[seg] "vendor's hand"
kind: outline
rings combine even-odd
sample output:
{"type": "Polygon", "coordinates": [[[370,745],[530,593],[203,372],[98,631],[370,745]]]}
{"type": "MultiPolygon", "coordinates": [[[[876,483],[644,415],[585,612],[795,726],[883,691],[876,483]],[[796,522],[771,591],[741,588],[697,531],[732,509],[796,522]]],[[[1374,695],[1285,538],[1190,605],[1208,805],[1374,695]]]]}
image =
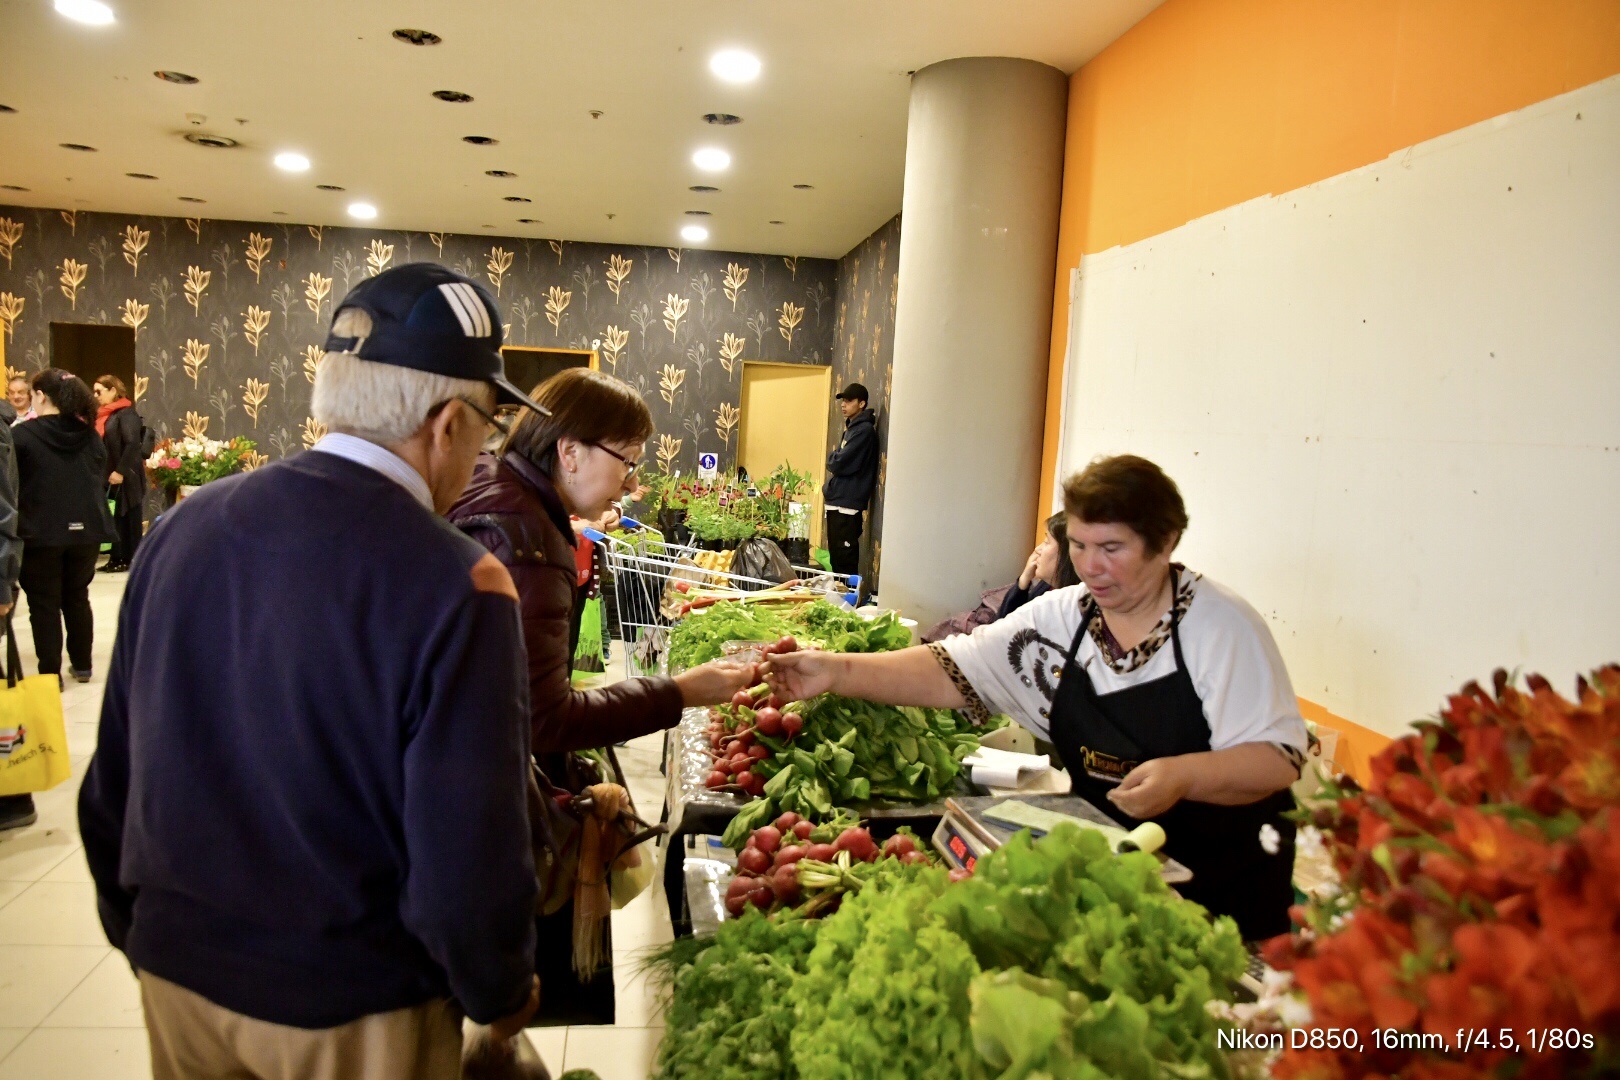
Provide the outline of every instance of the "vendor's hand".
{"type": "Polygon", "coordinates": [[[816,650],[801,650],[772,655],[761,665],[762,675],[776,695],[787,701],[804,701],[833,689],[840,661],[839,655],[816,650]]]}
{"type": "Polygon", "coordinates": [[[538,976],[534,976],[528,998],[518,1010],[493,1022],[490,1026],[491,1034],[496,1040],[503,1042],[520,1034],[537,1010],[540,999],[540,981],[538,976]]]}
{"type": "Polygon", "coordinates": [[[115,471],[109,474],[108,480],[110,484],[116,486],[122,484],[124,479],[121,473],[115,471]]]}
{"type": "Polygon", "coordinates": [[[1029,590],[1036,578],[1038,562],[1040,555],[1040,548],[1038,547],[1031,554],[1017,580],[1018,587],[1025,591],[1029,590]]]}
{"type": "Polygon", "coordinates": [[[690,669],[675,677],[675,682],[682,692],[683,703],[686,707],[705,706],[729,702],[736,692],[754,686],[759,680],[759,665],[726,660],[717,660],[690,669]]]}
{"type": "Polygon", "coordinates": [[[1123,812],[1136,819],[1146,819],[1162,814],[1184,798],[1189,787],[1182,761],[1176,756],[1149,760],[1138,765],[1125,776],[1121,783],[1107,794],[1108,799],[1123,812]]]}

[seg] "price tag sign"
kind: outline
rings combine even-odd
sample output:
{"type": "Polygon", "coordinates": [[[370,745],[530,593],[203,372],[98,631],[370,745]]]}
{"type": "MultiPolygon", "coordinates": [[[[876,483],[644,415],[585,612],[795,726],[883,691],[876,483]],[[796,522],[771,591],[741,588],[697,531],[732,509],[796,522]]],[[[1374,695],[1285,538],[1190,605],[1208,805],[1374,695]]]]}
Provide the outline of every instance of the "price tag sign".
{"type": "Polygon", "coordinates": [[[712,451],[698,454],[698,475],[700,479],[709,480],[716,478],[718,469],[718,455],[712,451]]]}

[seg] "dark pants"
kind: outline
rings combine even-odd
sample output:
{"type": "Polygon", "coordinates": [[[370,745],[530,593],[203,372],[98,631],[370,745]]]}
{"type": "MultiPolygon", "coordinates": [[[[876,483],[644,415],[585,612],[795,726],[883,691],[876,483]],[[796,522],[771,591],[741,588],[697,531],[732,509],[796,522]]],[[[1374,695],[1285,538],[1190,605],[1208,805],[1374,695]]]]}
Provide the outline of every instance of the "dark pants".
{"type": "Polygon", "coordinates": [[[859,574],[860,566],[860,540],[863,524],[863,514],[848,515],[829,509],[826,513],[826,541],[832,572],[847,575],[859,574]]]}
{"type": "Polygon", "coordinates": [[[31,544],[26,543],[18,581],[28,600],[30,622],[41,674],[61,674],[64,622],[69,663],[75,670],[86,671],[91,668],[93,620],[87,589],[94,577],[100,544],[75,545],[63,547],[31,544]]]}
{"type": "Polygon", "coordinates": [[[142,536],[143,526],[142,506],[137,505],[113,517],[117,535],[113,542],[109,560],[109,564],[129,565],[133,560],[135,552],[142,536]]]}

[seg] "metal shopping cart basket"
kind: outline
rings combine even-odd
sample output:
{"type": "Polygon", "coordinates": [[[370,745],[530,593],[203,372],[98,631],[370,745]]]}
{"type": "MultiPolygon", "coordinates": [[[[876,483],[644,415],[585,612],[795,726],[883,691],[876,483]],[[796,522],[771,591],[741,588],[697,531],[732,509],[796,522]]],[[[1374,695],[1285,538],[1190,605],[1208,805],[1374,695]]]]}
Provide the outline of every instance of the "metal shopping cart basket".
{"type": "MultiPolygon", "coordinates": [[[[671,544],[651,536],[613,537],[588,529],[584,535],[603,546],[605,568],[612,579],[618,633],[626,651],[626,672],[641,675],[668,673],[667,646],[669,628],[695,610],[729,596],[740,597],[767,589],[780,589],[782,584],[716,569],[715,553],[699,547],[671,544]],[[688,599],[694,592],[702,597],[698,600],[688,599]]],[[[819,594],[852,602],[860,581],[858,575],[838,575],[816,568],[794,566],[798,587],[807,597],[819,594]]]]}

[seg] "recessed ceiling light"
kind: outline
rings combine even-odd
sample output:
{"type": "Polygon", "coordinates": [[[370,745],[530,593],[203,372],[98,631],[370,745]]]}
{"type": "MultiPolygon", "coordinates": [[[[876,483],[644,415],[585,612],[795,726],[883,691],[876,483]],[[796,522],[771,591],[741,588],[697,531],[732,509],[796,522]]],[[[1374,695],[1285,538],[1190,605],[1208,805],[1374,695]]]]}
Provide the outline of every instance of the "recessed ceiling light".
{"type": "Polygon", "coordinates": [[[690,209],[683,212],[688,216],[712,216],[710,211],[697,209],[690,209]]]}
{"type": "Polygon", "coordinates": [[[358,219],[367,220],[375,219],[378,214],[376,207],[371,204],[363,202],[350,203],[347,209],[349,215],[358,219]]]}
{"type": "Polygon", "coordinates": [[[153,73],[155,77],[163,81],[181,85],[190,85],[197,84],[200,80],[196,77],[182,72],[167,70],[158,70],[153,73]]]}
{"type": "Polygon", "coordinates": [[[206,200],[201,198],[186,196],[179,196],[178,200],[190,203],[201,204],[206,202],[206,200]]]}
{"type": "Polygon", "coordinates": [[[694,224],[683,227],[680,231],[681,238],[689,242],[703,242],[709,238],[709,230],[703,226],[694,224]]]}
{"type": "Polygon", "coordinates": [[[77,151],[88,152],[96,152],[97,148],[85,144],[73,143],[61,143],[61,148],[77,151]]]}
{"type": "Polygon", "coordinates": [[[15,108],[4,104],[0,104],[0,113],[14,113],[18,111],[15,108]]]}
{"type": "Polygon", "coordinates": [[[451,103],[469,103],[474,100],[471,95],[463,92],[450,90],[439,90],[432,93],[432,97],[438,100],[451,103]]]}
{"type": "Polygon", "coordinates": [[[435,45],[441,43],[442,39],[439,35],[422,29],[404,28],[393,30],[392,36],[399,41],[413,45],[420,46],[435,45]]]}
{"type": "Polygon", "coordinates": [[[237,141],[229,137],[199,132],[193,132],[185,135],[186,141],[205,148],[218,149],[234,148],[239,145],[237,141]]]}
{"type": "Polygon", "coordinates": [[[26,192],[30,190],[29,188],[23,186],[12,184],[0,185],[0,189],[21,192],[26,192]]]}
{"type": "Polygon", "coordinates": [[[698,150],[692,156],[692,161],[697,167],[706,171],[721,171],[729,167],[731,160],[730,154],[724,150],[710,147],[698,150]]]}
{"type": "Polygon", "coordinates": [[[736,83],[749,82],[757,78],[761,70],[761,62],[754,54],[738,49],[727,49],[716,53],[711,57],[709,66],[712,73],[725,81],[736,83]]]}
{"type": "Polygon", "coordinates": [[[278,216],[287,216],[288,212],[283,210],[274,210],[271,214],[278,216]]]}
{"type": "Polygon", "coordinates": [[[463,141],[474,145],[485,146],[498,145],[498,140],[492,137],[479,135],[463,136],[463,141]]]}
{"type": "Polygon", "coordinates": [[[290,172],[304,172],[310,168],[310,160],[305,156],[295,152],[283,152],[275,155],[273,161],[277,168],[290,172]]]}
{"type": "Polygon", "coordinates": [[[530,198],[519,196],[505,196],[504,201],[516,203],[529,203],[533,201],[530,198]]]}
{"type": "Polygon", "coordinates": [[[542,223],[540,219],[524,218],[520,218],[516,220],[523,224],[537,224],[542,223]]]}
{"type": "Polygon", "coordinates": [[[54,7],[58,13],[75,21],[89,25],[103,26],[112,24],[115,20],[115,14],[110,6],[98,0],[55,0],[54,7]]]}
{"type": "Polygon", "coordinates": [[[785,224],[785,222],[781,220],[777,219],[772,219],[767,223],[774,226],[780,226],[785,224]]]}
{"type": "Polygon", "coordinates": [[[806,183],[793,184],[794,190],[813,190],[813,185],[806,183]]]}
{"type": "Polygon", "coordinates": [[[485,170],[485,175],[496,178],[514,178],[518,175],[514,172],[499,169],[485,170]]]}
{"type": "Polygon", "coordinates": [[[315,186],[319,190],[336,192],[340,192],[346,190],[343,186],[328,184],[319,184],[315,186]]]}
{"type": "Polygon", "coordinates": [[[495,226],[491,224],[485,224],[480,227],[486,229],[495,229],[495,226]]]}
{"type": "Polygon", "coordinates": [[[731,126],[741,122],[742,118],[734,114],[726,113],[715,113],[711,112],[703,115],[702,119],[708,124],[720,126],[731,126]]]}
{"type": "Polygon", "coordinates": [[[692,185],[688,190],[698,193],[716,193],[720,191],[720,188],[710,185],[692,185]]]}
{"type": "Polygon", "coordinates": [[[127,172],[125,175],[130,178],[149,180],[155,180],[159,178],[152,174],[137,172],[127,172]]]}

